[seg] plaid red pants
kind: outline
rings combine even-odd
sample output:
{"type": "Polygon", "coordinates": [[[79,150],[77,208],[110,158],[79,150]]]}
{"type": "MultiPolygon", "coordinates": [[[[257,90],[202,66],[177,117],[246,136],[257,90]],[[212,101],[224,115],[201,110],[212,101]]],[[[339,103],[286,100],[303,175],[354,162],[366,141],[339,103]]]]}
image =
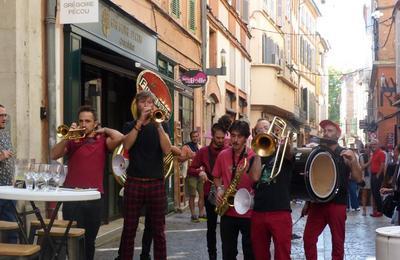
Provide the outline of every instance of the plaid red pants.
{"type": "Polygon", "coordinates": [[[165,225],[166,197],[165,188],[163,179],[158,179],[141,181],[136,178],[128,177],[125,184],[124,195],[123,209],[124,223],[120,246],[121,259],[130,260],[133,258],[134,250],[134,242],[139,219],[142,207],[146,207],[147,214],[151,228],[154,241],[154,259],[158,260],[162,260],[166,259],[166,252],[165,225]]]}

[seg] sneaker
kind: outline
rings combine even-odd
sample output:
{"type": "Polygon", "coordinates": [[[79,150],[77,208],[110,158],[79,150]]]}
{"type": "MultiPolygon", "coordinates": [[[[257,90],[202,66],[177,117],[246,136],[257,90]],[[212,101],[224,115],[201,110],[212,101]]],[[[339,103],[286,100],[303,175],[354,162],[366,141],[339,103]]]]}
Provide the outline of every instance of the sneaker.
{"type": "Polygon", "coordinates": [[[355,209],[352,209],[357,212],[358,211],[360,211],[360,208],[359,207],[355,209]]]}
{"type": "Polygon", "coordinates": [[[201,215],[203,216],[199,216],[199,221],[202,222],[206,222],[207,220],[207,216],[205,215],[201,215]]]}
{"type": "Polygon", "coordinates": [[[200,222],[197,216],[191,216],[191,222],[195,223],[199,223],[200,222]]]}

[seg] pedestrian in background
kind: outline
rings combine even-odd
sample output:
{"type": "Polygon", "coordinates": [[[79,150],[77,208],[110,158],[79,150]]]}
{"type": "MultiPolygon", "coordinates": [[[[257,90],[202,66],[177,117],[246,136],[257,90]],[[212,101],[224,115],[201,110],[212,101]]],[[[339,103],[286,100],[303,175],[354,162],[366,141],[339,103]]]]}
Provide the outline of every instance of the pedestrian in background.
{"type": "Polygon", "coordinates": [[[366,216],[366,212],[367,212],[366,208],[368,200],[368,195],[370,191],[371,187],[371,183],[370,162],[370,151],[369,144],[366,144],[364,149],[362,149],[360,155],[359,160],[362,171],[363,176],[363,180],[365,184],[361,189],[361,194],[362,214],[364,216],[366,216]]]}
{"type": "Polygon", "coordinates": [[[194,130],[189,134],[191,141],[183,145],[181,155],[177,158],[182,165],[182,170],[186,176],[186,185],[189,196],[189,206],[191,213],[191,221],[196,223],[201,220],[206,221],[207,217],[206,219],[204,204],[204,195],[203,180],[198,176],[197,172],[188,172],[188,168],[190,165],[194,157],[199,150],[199,142],[200,140],[198,131],[194,130]],[[199,215],[195,214],[195,201],[197,193],[199,194],[198,205],[199,215]]]}
{"type": "Polygon", "coordinates": [[[375,203],[374,204],[373,211],[369,216],[376,217],[382,217],[382,199],[380,193],[380,191],[384,177],[385,166],[386,158],[385,154],[379,146],[377,139],[373,139],[370,143],[371,151],[372,149],[371,168],[371,190],[373,198],[375,203]]]}
{"type": "MultiPolygon", "coordinates": [[[[0,185],[3,186],[12,185],[14,174],[14,167],[15,161],[13,157],[13,149],[11,141],[10,133],[5,128],[7,123],[8,115],[4,106],[0,104],[0,185]]],[[[0,220],[7,221],[15,222],[16,220],[14,212],[16,202],[12,200],[6,200],[0,199],[0,220]]],[[[3,242],[13,243],[17,243],[18,233],[16,232],[8,232],[7,241],[3,242]]]]}

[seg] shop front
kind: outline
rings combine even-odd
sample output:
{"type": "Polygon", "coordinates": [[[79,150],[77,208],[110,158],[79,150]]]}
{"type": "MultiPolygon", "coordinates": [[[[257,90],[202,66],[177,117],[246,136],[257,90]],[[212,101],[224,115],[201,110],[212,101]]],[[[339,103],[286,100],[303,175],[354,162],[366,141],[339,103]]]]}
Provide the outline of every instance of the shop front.
{"type": "MultiPolygon", "coordinates": [[[[158,71],[157,60],[157,36],[155,32],[111,2],[103,0],[99,2],[99,22],[95,23],[64,25],[64,89],[63,106],[64,123],[69,124],[77,119],[77,111],[81,105],[92,105],[98,112],[99,120],[102,126],[114,128],[122,132],[124,123],[133,119],[130,108],[132,100],[136,94],[136,83],[137,75],[144,69],[158,71]]],[[[107,221],[119,217],[121,198],[117,195],[122,187],[113,179],[110,163],[111,155],[110,153],[108,166],[104,174],[105,200],[103,220],[107,221]]],[[[168,188],[173,189],[173,185],[167,184],[168,188]]],[[[173,96],[172,88],[170,90],[171,96],[173,96]]]]}

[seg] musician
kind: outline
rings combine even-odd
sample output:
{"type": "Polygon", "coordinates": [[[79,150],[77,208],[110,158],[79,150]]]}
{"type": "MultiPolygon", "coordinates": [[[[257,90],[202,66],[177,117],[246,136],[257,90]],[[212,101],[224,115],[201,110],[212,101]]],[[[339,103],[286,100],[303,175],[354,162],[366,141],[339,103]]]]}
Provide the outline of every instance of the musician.
{"type": "Polygon", "coordinates": [[[155,259],[166,259],[165,221],[166,203],[166,196],[163,175],[163,155],[168,154],[171,150],[171,143],[167,133],[168,131],[165,124],[162,125],[152,120],[150,116],[155,109],[155,101],[151,92],[145,91],[141,91],[136,95],[137,119],[126,126],[127,133],[124,137],[123,141],[124,149],[129,150],[129,165],[127,171],[128,176],[125,184],[123,206],[124,223],[119,252],[121,259],[132,259],[134,251],[134,242],[141,208],[146,206],[147,214],[150,220],[152,235],[154,242],[154,255],[155,259]]]}
{"type": "Polygon", "coordinates": [[[328,148],[332,150],[335,155],[339,165],[338,174],[341,181],[338,192],[334,199],[329,202],[323,203],[313,203],[307,202],[302,211],[302,215],[308,215],[304,233],[304,247],[306,259],[317,259],[317,251],[316,244],[318,240],[318,236],[322,233],[326,225],[329,225],[332,237],[332,260],[344,259],[345,224],[346,215],[347,183],[350,177],[358,183],[362,181],[362,174],[360,166],[353,151],[340,147],[337,142],[341,134],[341,130],[339,125],[329,120],[324,120],[320,122],[324,138],[334,142],[335,143],[327,142],[328,148]]]}
{"type": "MultiPolygon", "coordinates": [[[[218,155],[213,172],[214,182],[217,189],[217,205],[223,204],[223,197],[225,192],[228,188],[235,175],[240,173],[237,171],[246,159],[252,172],[261,170],[260,159],[254,160],[255,153],[245,145],[250,133],[249,123],[238,120],[233,122],[229,130],[230,134],[231,142],[232,147],[225,149],[218,155]]],[[[254,259],[250,236],[250,225],[251,209],[244,215],[238,214],[234,208],[230,208],[221,218],[220,225],[220,229],[222,244],[223,259],[227,260],[236,259],[237,253],[237,242],[239,230],[242,236],[242,247],[245,260],[254,259]]],[[[249,176],[248,170],[246,168],[240,179],[236,189],[245,188],[251,193],[253,182],[249,176]]]]}
{"type": "Polygon", "coordinates": [[[188,174],[197,175],[204,181],[204,198],[207,220],[207,245],[209,257],[210,260],[217,260],[216,238],[217,216],[215,212],[215,201],[212,201],[212,198],[208,199],[210,195],[210,191],[213,180],[212,171],[214,167],[217,156],[224,148],[225,130],[220,124],[216,123],[211,127],[212,138],[211,143],[207,146],[201,148],[194,157],[191,164],[188,169],[188,174]]]}
{"type": "MultiPolygon", "coordinates": [[[[274,255],[274,259],[290,259],[291,249],[292,227],[292,223],[290,203],[290,188],[291,173],[293,169],[292,153],[288,144],[283,161],[282,168],[277,177],[272,180],[270,176],[275,159],[278,158],[278,166],[282,154],[278,156],[261,157],[262,171],[252,171],[251,177],[256,184],[255,187],[254,206],[251,221],[251,238],[255,259],[263,260],[267,260],[271,259],[270,250],[271,237],[273,238],[275,251],[274,255]]],[[[253,131],[253,139],[259,134],[267,132],[270,127],[270,123],[265,119],[259,119],[253,131]]]]}
{"type": "MultiPolygon", "coordinates": [[[[51,160],[56,160],[64,156],[68,157],[68,174],[65,179],[64,186],[74,188],[97,188],[102,194],[104,193],[103,184],[103,178],[106,159],[107,151],[113,151],[122,141],[123,135],[116,130],[109,128],[103,128],[97,129],[98,125],[97,115],[95,110],[89,106],[82,106],[79,110],[78,114],[79,120],[79,128],[85,128],[86,137],[78,140],[63,140],[57,144],[51,149],[50,156],[51,160]]],[[[101,222],[103,203],[102,199],[78,202],[65,202],[63,206],[63,218],[67,220],[76,220],[78,228],[85,228],[85,239],[86,259],[93,259],[95,250],[95,241],[101,222]]],[[[77,129],[77,124],[72,122],[71,129],[77,129]]]]}

